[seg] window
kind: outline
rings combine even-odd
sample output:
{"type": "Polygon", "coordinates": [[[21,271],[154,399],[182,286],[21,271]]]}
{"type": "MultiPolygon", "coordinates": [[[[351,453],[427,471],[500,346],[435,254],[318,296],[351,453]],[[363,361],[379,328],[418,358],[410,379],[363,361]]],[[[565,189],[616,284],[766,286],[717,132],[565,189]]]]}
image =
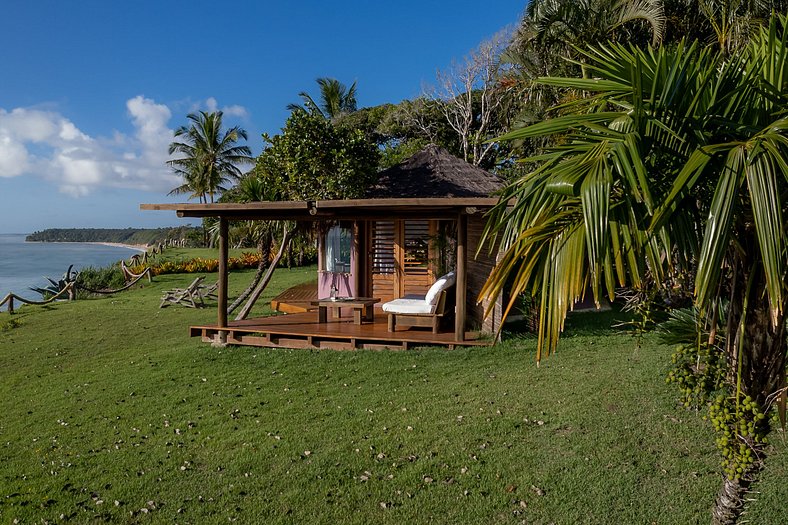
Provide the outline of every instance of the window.
{"type": "Polygon", "coordinates": [[[336,273],[349,273],[351,270],[351,261],[352,231],[348,228],[337,225],[331,228],[325,237],[324,248],[324,261],[325,271],[336,273]]]}

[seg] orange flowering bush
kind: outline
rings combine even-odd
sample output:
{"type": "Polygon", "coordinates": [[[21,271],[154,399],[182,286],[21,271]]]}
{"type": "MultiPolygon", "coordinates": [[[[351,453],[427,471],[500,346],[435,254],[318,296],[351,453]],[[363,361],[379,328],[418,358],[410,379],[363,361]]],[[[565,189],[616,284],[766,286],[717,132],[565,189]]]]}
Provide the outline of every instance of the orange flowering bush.
{"type": "MultiPolygon", "coordinates": [[[[152,275],[157,275],[177,273],[204,273],[217,272],[219,265],[218,259],[208,259],[198,257],[183,261],[167,261],[151,265],[150,267],[152,275]]],[[[244,269],[257,267],[261,259],[260,253],[245,252],[239,257],[232,257],[228,259],[228,269],[233,270],[244,269]]],[[[146,269],[146,265],[138,265],[129,269],[136,274],[142,273],[146,269]]]]}

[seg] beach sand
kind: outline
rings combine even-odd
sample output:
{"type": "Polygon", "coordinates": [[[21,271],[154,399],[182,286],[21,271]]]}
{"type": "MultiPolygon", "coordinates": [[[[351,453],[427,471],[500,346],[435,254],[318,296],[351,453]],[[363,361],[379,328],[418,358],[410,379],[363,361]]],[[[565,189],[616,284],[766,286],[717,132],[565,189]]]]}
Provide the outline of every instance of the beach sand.
{"type": "Polygon", "coordinates": [[[119,243],[103,242],[89,242],[89,244],[95,244],[107,246],[119,247],[126,248],[134,250],[141,252],[146,252],[149,246],[145,245],[135,245],[119,243]]]}
{"type": "Polygon", "coordinates": [[[134,250],[140,252],[147,252],[149,245],[135,244],[115,243],[109,242],[87,241],[25,241],[26,243],[41,243],[64,244],[91,244],[125,248],[134,250]]]}

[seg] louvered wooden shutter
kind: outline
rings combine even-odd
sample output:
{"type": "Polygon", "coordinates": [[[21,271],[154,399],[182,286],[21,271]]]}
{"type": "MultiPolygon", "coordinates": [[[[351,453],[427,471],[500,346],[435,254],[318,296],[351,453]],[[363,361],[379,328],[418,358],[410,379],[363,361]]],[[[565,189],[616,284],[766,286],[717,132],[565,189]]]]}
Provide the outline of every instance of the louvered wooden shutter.
{"type": "Polygon", "coordinates": [[[403,295],[415,294],[422,295],[426,293],[434,280],[430,267],[430,255],[429,250],[431,231],[429,220],[408,220],[404,222],[403,265],[403,275],[401,291],[403,295]]]}
{"type": "Polygon", "coordinates": [[[394,283],[398,280],[396,275],[397,269],[395,253],[396,235],[396,225],[394,221],[378,221],[373,224],[371,237],[372,241],[371,265],[372,269],[372,297],[380,298],[383,302],[388,301],[399,296],[394,283]]]}

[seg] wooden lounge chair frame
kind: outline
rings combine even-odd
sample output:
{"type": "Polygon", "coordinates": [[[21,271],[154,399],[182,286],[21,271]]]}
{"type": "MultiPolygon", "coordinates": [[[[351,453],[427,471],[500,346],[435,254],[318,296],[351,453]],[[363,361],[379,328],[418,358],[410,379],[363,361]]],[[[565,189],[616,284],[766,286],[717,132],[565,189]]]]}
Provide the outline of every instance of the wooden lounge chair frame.
{"type": "Polygon", "coordinates": [[[202,300],[209,299],[218,300],[218,281],[210,286],[200,285],[198,287],[198,292],[202,300]]]}
{"type": "Polygon", "coordinates": [[[400,313],[388,312],[388,332],[394,332],[398,324],[402,325],[422,327],[432,327],[432,333],[437,334],[439,331],[441,321],[448,313],[446,307],[448,294],[447,290],[442,290],[440,294],[434,313],[400,313]]]}
{"type": "Polygon", "coordinates": [[[204,301],[199,289],[205,277],[201,276],[196,278],[186,289],[177,289],[169,290],[164,292],[161,299],[160,308],[164,308],[170,304],[179,304],[186,307],[195,308],[199,306],[204,306],[204,301]]]}

